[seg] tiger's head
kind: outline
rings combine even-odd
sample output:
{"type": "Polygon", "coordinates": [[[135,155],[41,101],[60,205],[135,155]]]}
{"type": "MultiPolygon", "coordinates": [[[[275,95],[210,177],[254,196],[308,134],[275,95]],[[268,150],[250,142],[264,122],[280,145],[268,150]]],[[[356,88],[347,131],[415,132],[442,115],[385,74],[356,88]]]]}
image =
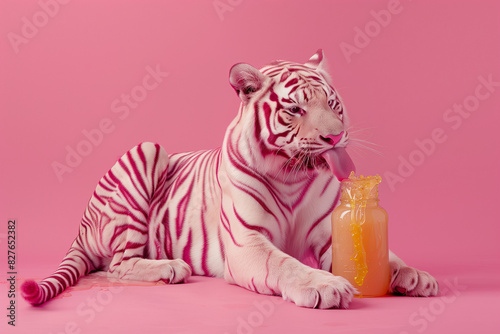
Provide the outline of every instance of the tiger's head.
{"type": "Polygon", "coordinates": [[[231,68],[229,77],[230,83],[242,101],[239,114],[233,123],[233,129],[239,128],[238,135],[232,140],[248,142],[251,156],[257,160],[263,158],[261,166],[271,172],[289,171],[314,173],[324,170],[330,170],[340,180],[346,178],[355,167],[345,149],[348,142],[347,119],[344,105],[339,95],[333,86],[326,70],[326,61],[321,49],[319,51],[304,64],[299,64],[287,61],[276,61],[259,70],[246,63],[236,64],[231,68]]]}

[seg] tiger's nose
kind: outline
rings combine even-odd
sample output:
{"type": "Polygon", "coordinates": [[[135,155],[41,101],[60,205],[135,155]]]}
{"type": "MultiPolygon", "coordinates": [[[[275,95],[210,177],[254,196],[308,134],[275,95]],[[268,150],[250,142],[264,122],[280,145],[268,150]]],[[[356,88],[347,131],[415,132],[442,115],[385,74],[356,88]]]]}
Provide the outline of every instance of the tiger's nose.
{"type": "Polygon", "coordinates": [[[343,130],[341,133],[336,135],[320,136],[321,139],[327,143],[333,146],[337,145],[341,140],[343,136],[344,132],[343,130]]]}

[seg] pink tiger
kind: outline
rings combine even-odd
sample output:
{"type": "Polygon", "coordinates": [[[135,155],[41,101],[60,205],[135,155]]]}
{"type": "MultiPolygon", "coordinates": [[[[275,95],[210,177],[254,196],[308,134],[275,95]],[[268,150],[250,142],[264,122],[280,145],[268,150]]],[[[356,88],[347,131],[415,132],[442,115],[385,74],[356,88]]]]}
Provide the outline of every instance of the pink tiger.
{"type": "MultiPolygon", "coordinates": [[[[56,272],[39,283],[28,279],[21,288],[24,298],[34,305],[42,304],[76,283],[80,277],[99,269],[122,279],[184,283],[192,274],[222,277],[228,282],[262,294],[278,295],[300,306],[315,308],[347,308],[355,290],[346,279],[331,274],[331,234],[330,215],[339,200],[339,182],[355,167],[345,149],[349,139],[345,108],[326,71],[323,53],[320,49],[305,65],[284,61],[277,61],[259,70],[247,64],[236,64],[231,68],[229,80],[242,102],[236,117],[227,129],[222,147],[214,150],[169,155],[156,143],[142,143],[123,155],[99,182],[83,215],[79,233],[56,272]]],[[[438,293],[437,281],[428,273],[411,268],[391,253],[390,257],[392,271],[391,292],[416,296],[430,296],[438,293]]]]}

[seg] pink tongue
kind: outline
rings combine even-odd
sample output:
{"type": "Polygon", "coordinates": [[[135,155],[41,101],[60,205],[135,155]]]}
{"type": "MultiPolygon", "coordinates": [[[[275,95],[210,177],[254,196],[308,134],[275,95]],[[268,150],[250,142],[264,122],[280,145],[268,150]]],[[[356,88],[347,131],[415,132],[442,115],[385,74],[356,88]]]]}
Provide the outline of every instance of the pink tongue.
{"type": "Polygon", "coordinates": [[[322,155],[328,164],[330,169],[340,182],[341,181],[348,177],[351,171],[355,171],[355,167],[353,161],[347,153],[345,148],[339,147],[340,148],[335,148],[327,151],[322,155]]]}

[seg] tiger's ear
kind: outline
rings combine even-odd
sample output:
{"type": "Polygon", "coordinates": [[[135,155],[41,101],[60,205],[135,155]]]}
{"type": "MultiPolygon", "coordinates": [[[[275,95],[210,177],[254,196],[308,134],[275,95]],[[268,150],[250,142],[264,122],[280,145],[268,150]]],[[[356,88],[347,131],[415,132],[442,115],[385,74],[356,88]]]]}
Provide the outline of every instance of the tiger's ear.
{"type": "Polygon", "coordinates": [[[322,49],[318,49],[316,53],[305,63],[306,66],[311,67],[315,69],[323,69],[323,67],[326,67],[326,60],[322,49]]]}
{"type": "Polygon", "coordinates": [[[307,66],[313,68],[322,74],[328,82],[329,83],[331,84],[331,79],[328,70],[328,64],[325,56],[322,49],[318,49],[316,53],[304,64],[307,66]]]}
{"type": "Polygon", "coordinates": [[[248,64],[244,63],[239,63],[232,66],[230,70],[229,76],[229,80],[231,85],[235,90],[237,94],[244,103],[248,102],[254,94],[256,92],[261,89],[265,80],[265,76],[257,69],[248,64]]]}

